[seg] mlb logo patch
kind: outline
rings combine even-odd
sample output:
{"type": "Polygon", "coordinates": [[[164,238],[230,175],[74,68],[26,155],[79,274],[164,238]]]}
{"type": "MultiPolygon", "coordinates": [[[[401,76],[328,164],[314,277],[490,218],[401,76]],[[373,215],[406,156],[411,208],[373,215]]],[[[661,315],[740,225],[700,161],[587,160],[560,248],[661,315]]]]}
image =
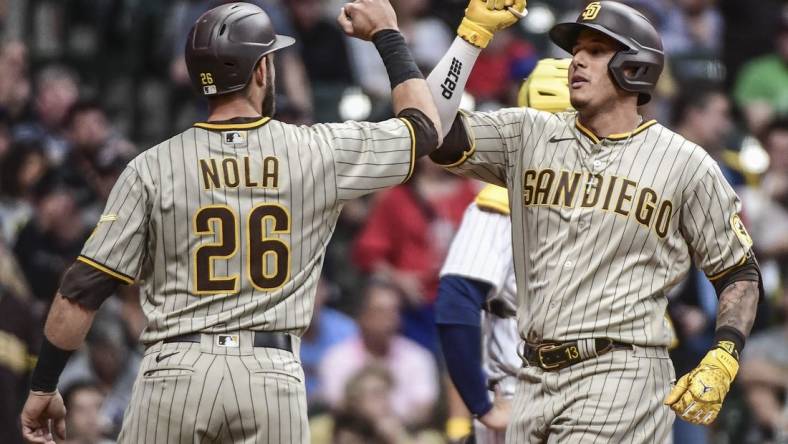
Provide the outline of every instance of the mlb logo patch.
{"type": "Polygon", "coordinates": [[[217,90],[215,85],[205,85],[207,86],[203,86],[203,91],[204,95],[212,95],[216,94],[217,90]]]}
{"type": "Polygon", "coordinates": [[[246,131],[227,131],[222,133],[224,143],[228,144],[237,145],[244,145],[247,139],[246,135],[246,131]]]}
{"type": "Polygon", "coordinates": [[[215,338],[217,338],[217,346],[224,347],[232,347],[234,348],[239,347],[239,339],[238,335],[219,335],[215,338]]]}

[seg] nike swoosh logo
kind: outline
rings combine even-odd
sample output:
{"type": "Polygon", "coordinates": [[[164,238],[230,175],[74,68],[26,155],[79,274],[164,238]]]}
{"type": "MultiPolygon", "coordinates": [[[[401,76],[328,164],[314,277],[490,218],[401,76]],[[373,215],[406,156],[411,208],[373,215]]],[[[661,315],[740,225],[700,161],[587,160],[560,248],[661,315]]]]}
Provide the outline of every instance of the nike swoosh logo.
{"type": "Polygon", "coordinates": [[[179,353],[180,352],[175,352],[171,353],[163,355],[161,354],[157,355],[155,359],[157,363],[161,362],[163,360],[175,355],[179,353]]]}
{"type": "Polygon", "coordinates": [[[555,136],[554,136],[549,139],[549,142],[553,143],[558,142],[571,140],[575,140],[575,138],[573,137],[563,138],[559,138],[555,136]]]}

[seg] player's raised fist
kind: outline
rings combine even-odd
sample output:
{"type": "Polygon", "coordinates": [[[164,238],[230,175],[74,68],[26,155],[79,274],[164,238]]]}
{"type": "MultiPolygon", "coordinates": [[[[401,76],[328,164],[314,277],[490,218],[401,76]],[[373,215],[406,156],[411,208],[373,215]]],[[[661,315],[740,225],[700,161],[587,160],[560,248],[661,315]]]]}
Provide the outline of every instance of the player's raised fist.
{"type": "Polygon", "coordinates": [[[23,436],[26,441],[32,443],[55,444],[55,440],[50,430],[50,419],[52,422],[52,426],[55,436],[58,440],[65,440],[66,436],[66,429],[65,422],[66,410],[61,394],[57,392],[45,394],[31,391],[20,415],[23,436]]]}
{"type": "Polygon", "coordinates": [[[345,33],[350,36],[369,41],[377,32],[388,29],[394,30],[398,30],[397,17],[389,1],[387,0],[355,0],[354,2],[346,4],[342,9],[338,17],[338,23],[345,33]]]}
{"type": "Polygon", "coordinates": [[[494,33],[510,26],[526,15],[526,0],[470,0],[463,19],[458,29],[458,35],[473,45],[483,48],[487,46],[493,37],[494,33]]]}

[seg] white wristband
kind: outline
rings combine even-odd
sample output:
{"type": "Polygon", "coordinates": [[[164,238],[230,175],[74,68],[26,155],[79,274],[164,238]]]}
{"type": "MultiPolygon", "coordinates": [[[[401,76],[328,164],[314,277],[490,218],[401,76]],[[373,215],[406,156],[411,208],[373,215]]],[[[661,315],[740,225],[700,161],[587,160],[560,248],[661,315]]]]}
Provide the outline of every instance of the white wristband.
{"type": "Polygon", "coordinates": [[[427,83],[438,110],[444,137],[449,132],[459,107],[460,103],[467,81],[481,49],[467,42],[460,37],[456,37],[450,48],[433,70],[427,79],[427,83]]]}

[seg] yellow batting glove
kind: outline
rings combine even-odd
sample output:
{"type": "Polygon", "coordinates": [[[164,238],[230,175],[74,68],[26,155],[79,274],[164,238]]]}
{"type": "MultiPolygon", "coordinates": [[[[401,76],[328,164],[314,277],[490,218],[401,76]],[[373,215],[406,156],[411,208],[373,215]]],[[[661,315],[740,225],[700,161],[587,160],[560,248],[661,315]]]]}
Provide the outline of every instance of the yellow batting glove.
{"type": "Polygon", "coordinates": [[[485,48],[493,38],[493,34],[512,25],[525,15],[526,0],[470,0],[469,4],[465,11],[465,15],[457,31],[459,36],[470,43],[478,47],[485,48]]]}
{"type": "Polygon", "coordinates": [[[680,378],[674,387],[664,400],[664,404],[669,405],[676,414],[687,422],[705,425],[711,424],[716,418],[722,406],[723,401],[730,388],[731,383],[737,374],[739,366],[737,359],[730,353],[722,348],[714,348],[706,354],[698,366],[689,373],[680,378]]]}

